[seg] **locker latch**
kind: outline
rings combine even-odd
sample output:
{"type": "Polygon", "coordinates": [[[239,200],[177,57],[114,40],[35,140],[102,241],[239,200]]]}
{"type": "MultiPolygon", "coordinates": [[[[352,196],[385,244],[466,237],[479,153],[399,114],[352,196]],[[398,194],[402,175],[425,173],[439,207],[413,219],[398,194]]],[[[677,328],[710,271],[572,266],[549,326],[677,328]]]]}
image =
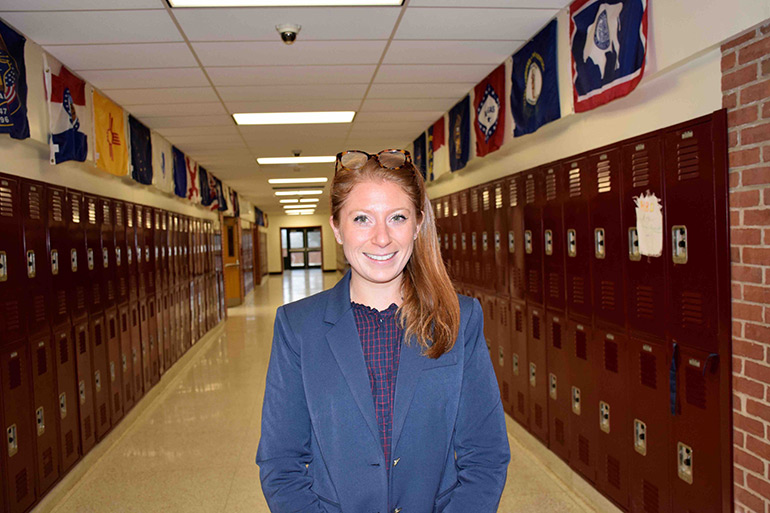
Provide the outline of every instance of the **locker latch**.
{"type": "Polygon", "coordinates": [[[515,251],[515,238],[514,233],[512,230],[508,232],[508,249],[509,253],[514,253],[515,251]]]}
{"type": "Polygon", "coordinates": [[[66,393],[62,393],[59,395],[59,399],[60,415],[61,419],[65,419],[67,416],[67,404],[66,393]]]}
{"type": "Polygon", "coordinates": [[[457,239],[456,234],[452,234],[452,248],[453,250],[457,250],[457,239]]]}
{"type": "Polygon", "coordinates": [[[150,248],[151,247],[147,246],[145,248],[145,262],[149,262],[150,260],[150,248]]]}
{"type": "Polygon", "coordinates": [[[7,255],[5,251],[0,251],[0,282],[5,282],[8,276],[7,271],[7,255]]]}
{"type": "Polygon", "coordinates": [[[647,428],[645,423],[638,419],[634,419],[634,448],[636,452],[644,456],[647,454],[647,428]]]}
{"type": "Polygon", "coordinates": [[[551,229],[545,231],[544,237],[545,249],[545,254],[549,256],[553,255],[553,233],[551,229]]]}
{"type": "Polygon", "coordinates": [[[599,411],[600,415],[600,430],[608,434],[610,433],[610,405],[604,401],[600,401],[600,407],[599,411]]]}
{"type": "Polygon", "coordinates": [[[471,242],[472,250],[475,251],[477,250],[477,241],[476,232],[472,232],[471,237],[471,242]]]}
{"type": "Polygon", "coordinates": [[[528,254],[532,254],[533,250],[532,234],[531,230],[526,230],[524,236],[525,234],[525,252],[528,254]]]}
{"type": "Polygon", "coordinates": [[[504,369],[504,350],[502,346],[498,346],[498,362],[500,367],[504,369]]]}
{"type": "Polygon", "coordinates": [[[52,275],[58,275],[59,269],[59,265],[58,250],[52,248],[51,253],[51,267],[52,275]]]}
{"type": "Polygon", "coordinates": [[[86,403],[86,396],[85,381],[81,380],[79,383],[79,396],[81,405],[86,403]]]}
{"type": "Polygon", "coordinates": [[[127,370],[127,358],[125,354],[123,354],[121,355],[122,359],[122,368],[123,372],[126,372],[127,370]]]}
{"type": "Polygon", "coordinates": [[[103,248],[103,266],[105,269],[108,268],[109,264],[109,251],[107,247],[103,248]]]}
{"type": "Polygon", "coordinates": [[[132,263],[132,248],[128,247],[130,248],[127,248],[127,259],[128,265],[131,265],[132,263]]]}
{"type": "Polygon", "coordinates": [[[461,247],[464,252],[467,248],[467,246],[466,233],[462,233],[461,236],[461,247]]]}
{"type": "Polygon", "coordinates": [[[549,395],[553,400],[557,400],[557,378],[555,374],[551,373],[549,375],[549,395]]]}
{"type": "Polygon", "coordinates": [[[500,251],[501,247],[501,239],[499,231],[495,231],[494,233],[494,237],[495,251],[500,251]]]}
{"type": "Polygon", "coordinates": [[[137,247],[136,256],[137,262],[140,263],[141,263],[142,259],[142,251],[141,247],[137,247]]]}
{"type": "Polygon", "coordinates": [[[580,388],[573,386],[572,389],[572,411],[577,415],[581,414],[581,401],[580,397],[581,393],[580,388]]]}
{"type": "Polygon", "coordinates": [[[486,231],[485,231],[483,232],[482,233],[482,248],[485,253],[488,249],[488,235],[486,231]]]}
{"type": "Polygon", "coordinates": [[[16,424],[11,424],[7,429],[8,456],[11,457],[18,453],[18,447],[17,428],[16,424]]]}
{"type": "Polygon", "coordinates": [[[641,261],[641,255],[639,246],[639,242],[638,231],[636,227],[632,227],[628,229],[628,243],[629,259],[632,261],[641,261]]]}
{"type": "Polygon", "coordinates": [[[45,432],[44,408],[41,407],[36,410],[36,414],[37,434],[38,436],[42,436],[45,432]]]}
{"type": "Polygon", "coordinates": [[[687,230],[685,225],[672,226],[672,258],[674,263],[679,264],[686,264],[688,260],[687,243],[687,230]]]}
{"type": "Polygon", "coordinates": [[[71,269],[73,273],[77,272],[78,268],[77,249],[73,248],[72,250],[71,248],[71,269]]]}
{"type": "Polygon", "coordinates": [[[444,247],[447,251],[449,248],[449,236],[448,234],[444,234],[444,247]]]}
{"type": "Polygon", "coordinates": [[[678,457],[678,477],[689,484],[693,484],[693,453],[692,448],[678,441],[677,447],[678,457]]]}
{"type": "Polygon", "coordinates": [[[35,252],[32,250],[28,250],[26,254],[27,262],[27,268],[28,278],[35,278],[36,274],[36,261],[35,252]]]}
{"type": "Polygon", "coordinates": [[[529,366],[529,380],[531,387],[535,388],[536,386],[536,364],[531,362],[529,366]]]}
{"type": "Polygon", "coordinates": [[[121,249],[120,247],[116,247],[115,250],[116,262],[116,266],[120,267],[121,265],[121,249]]]}
{"type": "Polygon", "coordinates": [[[115,365],[115,363],[111,361],[110,364],[110,372],[111,382],[114,382],[116,378],[115,365]]]}
{"type": "Polygon", "coordinates": [[[89,271],[94,269],[94,253],[92,248],[88,248],[87,251],[87,263],[89,271]]]}
{"type": "Polygon", "coordinates": [[[604,259],[606,255],[605,232],[604,228],[595,228],[595,257],[598,259],[604,259]]]}
{"type": "Polygon", "coordinates": [[[519,358],[518,354],[514,353],[512,356],[513,368],[513,372],[515,376],[519,376],[519,358]]]}
{"type": "Polygon", "coordinates": [[[577,253],[576,244],[577,244],[576,231],[575,229],[568,229],[567,234],[567,252],[569,257],[575,257],[577,253]]]}

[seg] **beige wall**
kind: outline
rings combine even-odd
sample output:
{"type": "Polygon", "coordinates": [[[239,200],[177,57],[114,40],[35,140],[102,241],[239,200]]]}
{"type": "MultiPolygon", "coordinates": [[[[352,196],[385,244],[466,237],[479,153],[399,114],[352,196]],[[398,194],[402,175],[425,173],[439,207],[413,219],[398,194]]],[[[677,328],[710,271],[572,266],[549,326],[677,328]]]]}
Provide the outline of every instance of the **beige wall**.
{"type": "Polygon", "coordinates": [[[291,216],[276,214],[269,214],[268,233],[268,272],[282,272],[280,228],[320,226],[322,231],[323,257],[323,270],[336,270],[336,248],[337,244],[329,224],[329,216],[321,214],[306,216],[291,216]]]}

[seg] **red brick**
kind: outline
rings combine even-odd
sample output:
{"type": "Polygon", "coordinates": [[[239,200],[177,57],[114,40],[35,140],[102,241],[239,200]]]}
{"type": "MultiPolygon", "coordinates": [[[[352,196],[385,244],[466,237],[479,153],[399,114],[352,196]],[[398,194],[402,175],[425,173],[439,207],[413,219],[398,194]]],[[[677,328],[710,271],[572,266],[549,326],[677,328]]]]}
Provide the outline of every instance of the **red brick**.
{"type": "MultiPolygon", "coordinates": [[[[733,366],[732,367],[733,374],[742,374],[743,364],[744,359],[737,357],[734,355],[732,359],[733,366]]],[[[739,411],[740,403],[734,401],[733,406],[734,410],[739,411]]]]}
{"type": "Polygon", "coordinates": [[[733,246],[730,248],[731,256],[731,262],[738,263],[742,262],[741,261],[740,247],[733,246]]]}
{"type": "MultiPolygon", "coordinates": [[[[743,212],[743,225],[748,226],[770,226],[770,209],[750,209],[743,212]]],[[[770,258],[770,250],[768,250],[767,257],[770,258]]],[[[765,259],[764,263],[770,262],[770,259],[765,259]]]]}
{"type": "MultiPolygon", "coordinates": [[[[761,113],[762,118],[770,118],[770,102],[765,102],[762,106],[762,115],[761,113]]],[[[768,68],[770,68],[770,59],[766,61],[768,65],[768,68]]]]}
{"type": "Polygon", "coordinates": [[[762,237],[762,230],[755,228],[742,229],[736,228],[731,229],[730,238],[731,244],[740,245],[760,245],[762,237]]]}
{"type": "Polygon", "coordinates": [[[721,70],[724,74],[724,72],[731,69],[735,66],[736,62],[736,52],[730,52],[722,56],[721,63],[721,70]]]}
{"type": "Polygon", "coordinates": [[[756,35],[756,29],[746,33],[722,45],[721,48],[722,53],[724,53],[728,50],[735,47],[739,46],[753,39],[756,35]]]}
{"type": "Polygon", "coordinates": [[[770,459],[770,444],[768,444],[766,440],[761,440],[752,436],[747,436],[745,442],[745,448],[749,451],[757,456],[766,460],[770,459]]]}
{"type": "Polygon", "coordinates": [[[742,182],[744,186],[757,185],[763,185],[770,184],[770,167],[755,167],[757,168],[746,169],[741,172],[742,182]]]}
{"type": "MultiPolygon", "coordinates": [[[[729,218],[730,225],[731,227],[736,226],[740,226],[740,213],[742,213],[738,210],[733,210],[729,212],[730,217],[729,218]]],[[[734,173],[732,174],[736,174],[738,173],[734,173]]]]}
{"type": "Polygon", "coordinates": [[[764,229],[763,232],[763,237],[764,245],[770,245],[770,229],[764,229]]]}
{"type": "Polygon", "coordinates": [[[759,437],[765,437],[765,426],[761,421],[747,417],[738,413],[733,412],[733,419],[734,427],[741,430],[759,437]]]}
{"type": "Polygon", "coordinates": [[[749,510],[744,510],[754,513],[764,513],[764,501],[749,491],[739,487],[734,487],[734,497],[736,501],[745,506],[749,510]]]}
{"type": "MultiPolygon", "coordinates": [[[[753,380],[733,376],[733,388],[736,393],[740,393],[763,401],[765,397],[765,388],[763,384],[753,380]]],[[[765,377],[770,378],[770,368],[751,362],[746,361],[746,372],[747,376],[754,377],[749,374],[750,370],[754,373],[754,368],[763,367],[768,370],[762,372],[765,377]]],[[[762,429],[762,432],[757,434],[764,436],[764,429],[762,429]]]]}
{"type": "Polygon", "coordinates": [[[735,300],[739,300],[743,299],[742,285],[739,283],[732,283],[731,286],[732,291],[731,292],[731,297],[735,300]]]}
{"type": "Polygon", "coordinates": [[[729,173],[728,178],[728,183],[729,189],[733,189],[737,188],[740,184],[741,176],[740,171],[735,171],[737,172],[733,172],[729,173]]]}
{"type": "Polygon", "coordinates": [[[761,34],[765,35],[770,33],[770,23],[760,26],[760,30],[761,34]]]}
{"type": "Polygon", "coordinates": [[[735,428],[733,431],[733,445],[736,447],[744,447],[745,439],[745,434],[743,431],[739,431],[735,428]]]}
{"type": "Polygon", "coordinates": [[[733,302],[732,307],[732,314],[734,319],[738,319],[748,321],[763,322],[763,306],[739,302],[733,302]]]}
{"type": "Polygon", "coordinates": [[[749,285],[743,285],[743,298],[747,301],[766,304],[770,303],[770,287],[764,287],[749,285]]]}
{"type": "Polygon", "coordinates": [[[749,489],[760,495],[766,499],[770,499],[770,484],[767,480],[758,478],[751,474],[746,474],[746,482],[749,489]]]}
{"type": "MultiPolygon", "coordinates": [[[[748,360],[744,362],[744,372],[745,376],[760,382],[763,383],[770,383],[770,366],[754,362],[749,360],[748,360]]],[[[761,399],[764,398],[764,390],[763,388],[760,396],[755,395],[753,396],[761,399]]],[[[770,423],[770,416],[766,418],[770,423]]],[[[753,392],[758,391],[754,387],[753,392]]],[[[770,404],[768,407],[768,411],[770,411],[770,404]]],[[[747,389],[751,389],[750,388],[747,384],[747,389]]],[[[747,393],[746,391],[741,393],[747,393]]]]}
{"type": "Polygon", "coordinates": [[[762,150],[762,161],[765,162],[770,162],[770,145],[765,145],[762,150]]]}
{"type": "Polygon", "coordinates": [[[770,123],[765,123],[763,124],[743,129],[740,134],[741,144],[748,145],[770,140],[770,123]]]}
{"type": "Polygon", "coordinates": [[[742,191],[734,191],[729,194],[729,206],[732,208],[740,208],[758,206],[760,199],[760,190],[744,190],[742,191]]]}
{"type": "MultiPolygon", "coordinates": [[[[759,163],[760,155],[760,148],[751,148],[742,150],[734,151],[729,152],[729,164],[731,168],[755,164],[759,163]]],[[[770,159],[770,150],[767,155],[770,159]]]]}
{"type": "Polygon", "coordinates": [[[727,91],[747,84],[756,80],[758,76],[757,72],[758,66],[756,63],[752,63],[729,73],[722,75],[722,91],[727,91]]]}
{"type": "MultiPolygon", "coordinates": [[[[733,355],[736,356],[743,357],[759,361],[764,360],[764,346],[752,342],[738,339],[733,341],[733,355]]],[[[742,368],[738,372],[742,372],[742,368]]],[[[743,364],[742,359],[741,362],[743,364]]]]}
{"type": "MultiPolygon", "coordinates": [[[[760,402],[750,398],[746,398],[746,412],[751,415],[755,416],[767,421],[770,421],[770,406],[763,402],[760,402]]],[[[767,455],[770,456],[770,453],[767,455]]]]}
{"type": "Polygon", "coordinates": [[[769,268],[765,270],[765,274],[764,283],[766,284],[770,284],[770,268],[769,268]]]}
{"type": "Polygon", "coordinates": [[[770,37],[766,37],[741,48],[739,51],[738,59],[740,64],[744,64],[761,58],[766,55],[770,54],[770,37]]]}
{"type": "MultiPolygon", "coordinates": [[[[759,105],[752,105],[738,109],[728,111],[728,126],[732,128],[741,125],[756,121],[758,118],[759,105]]],[[[742,142],[746,145],[746,141],[742,142]]]]}
{"type": "Polygon", "coordinates": [[[770,324],[770,307],[765,307],[764,312],[764,321],[766,324],[770,324]]]}
{"type": "MultiPolygon", "coordinates": [[[[755,340],[761,343],[766,344],[770,344],[770,327],[760,325],[751,323],[746,323],[745,328],[744,326],[745,338],[751,340],[755,340]]],[[[767,382],[770,383],[770,374],[767,382]]]]}
{"type": "Polygon", "coordinates": [[[765,98],[770,97],[770,79],[756,84],[753,84],[741,90],[740,95],[740,104],[745,105],[765,98]]]}
{"type": "MultiPolygon", "coordinates": [[[[735,468],[733,469],[734,479],[734,484],[735,484],[739,486],[743,486],[745,482],[745,471],[739,468],[735,468]]],[[[745,511],[742,507],[741,510],[745,511]]],[[[735,511],[739,511],[736,508],[735,511]]]]}
{"type": "Polygon", "coordinates": [[[763,204],[766,205],[770,205],[770,188],[766,189],[765,190],[763,196],[764,196],[764,200],[763,204]]]}
{"type": "Polygon", "coordinates": [[[736,131],[732,131],[728,132],[728,148],[733,148],[737,146],[738,146],[738,132],[736,131]]]}
{"type": "Polygon", "coordinates": [[[758,267],[739,265],[731,265],[731,279],[734,281],[755,283],[762,284],[762,268],[758,267]]]}
{"type": "Polygon", "coordinates": [[[764,59],[761,63],[761,72],[762,76],[766,76],[770,75],[770,58],[766,59],[764,59]]]}
{"type": "Polygon", "coordinates": [[[737,105],[737,93],[731,93],[723,96],[722,101],[722,107],[726,109],[734,109],[737,105]]]}
{"type": "Polygon", "coordinates": [[[734,448],[734,463],[750,471],[760,474],[764,474],[764,464],[762,460],[738,448],[734,448]]]}

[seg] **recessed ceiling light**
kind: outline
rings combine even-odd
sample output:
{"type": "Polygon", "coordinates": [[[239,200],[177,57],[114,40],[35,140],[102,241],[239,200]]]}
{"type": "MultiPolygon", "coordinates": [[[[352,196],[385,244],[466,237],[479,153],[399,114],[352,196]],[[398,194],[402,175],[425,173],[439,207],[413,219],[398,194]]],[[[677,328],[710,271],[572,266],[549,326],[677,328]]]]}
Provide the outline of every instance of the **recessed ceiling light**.
{"type": "Polygon", "coordinates": [[[297,199],[282,199],[278,201],[280,202],[278,203],[284,204],[297,203],[300,201],[297,199]]]}
{"type": "Polygon", "coordinates": [[[355,115],[355,111],[330,111],[328,112],[293,112],[271,113],[234,113],[233,117],[238,125],[264,125],[287,124],[315,124],[338,123],[351,123],[355,115]]]}
{"type": "Polygon", "coordinates": [[[299,199],[299,203],[316,203],[320,201],[319,198],[301,198],[303,199],[299,199]]]}
{"type": "Polygon", "coordinates": [[[294,196],[315,195],[319,195],[323,193],[323,190],[319,189],[314,190],[288,190],[276,191],[274,194],[277,196],[294,196]]]}
{"type": "Polygon", "coordinates": [[[204,7],[272,7],[327,6],[401,6],[404,0],[168,0],[171,8],[204,7]]]}
{"type": "Polygon", "coordinates": [[[300,164],[323,163],[331,163],[335,162],[336,158],[335,156],[306,156],[304,157],[299,156],[295,157],[265,157],[257,158],[257,164],[262,165],[289,164],[300,164]]]}
{"type": "Polygon", "coordinates": [[[290,184],[313,183],[325,183],[329,180],[325,177],[320,177],[316,178],[283,178],[269,179],[268,182],[270,184],[290,184]]]}
{"type": "Polygon", "coordinates": [[[285,212],[287,216],[288,215],[310,215],[314,214],[314,210],[292,210],[294,211],[289,211],[285,212]]]}

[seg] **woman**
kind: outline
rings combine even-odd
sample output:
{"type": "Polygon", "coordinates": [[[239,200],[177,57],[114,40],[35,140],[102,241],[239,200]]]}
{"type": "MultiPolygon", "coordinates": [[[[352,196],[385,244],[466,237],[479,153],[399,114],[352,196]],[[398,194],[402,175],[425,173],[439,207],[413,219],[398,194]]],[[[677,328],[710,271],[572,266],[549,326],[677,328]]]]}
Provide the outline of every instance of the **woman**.
{"type": "Polygon", "coordinates": [[[433,215],[422,178],[404,150],[385,150],[376,155],[353,151],[339,153],[331,193],[331,226],[352,268],[334,288],[277,309],[262,416],[262,432],[257,456],[263,491],[272,512],[419,513],[441,512],[480,513],[497,511],[510,455],[500,397],[483,334],[482,313],[479,301],[455,294],[440,257],[433,215]]]}

